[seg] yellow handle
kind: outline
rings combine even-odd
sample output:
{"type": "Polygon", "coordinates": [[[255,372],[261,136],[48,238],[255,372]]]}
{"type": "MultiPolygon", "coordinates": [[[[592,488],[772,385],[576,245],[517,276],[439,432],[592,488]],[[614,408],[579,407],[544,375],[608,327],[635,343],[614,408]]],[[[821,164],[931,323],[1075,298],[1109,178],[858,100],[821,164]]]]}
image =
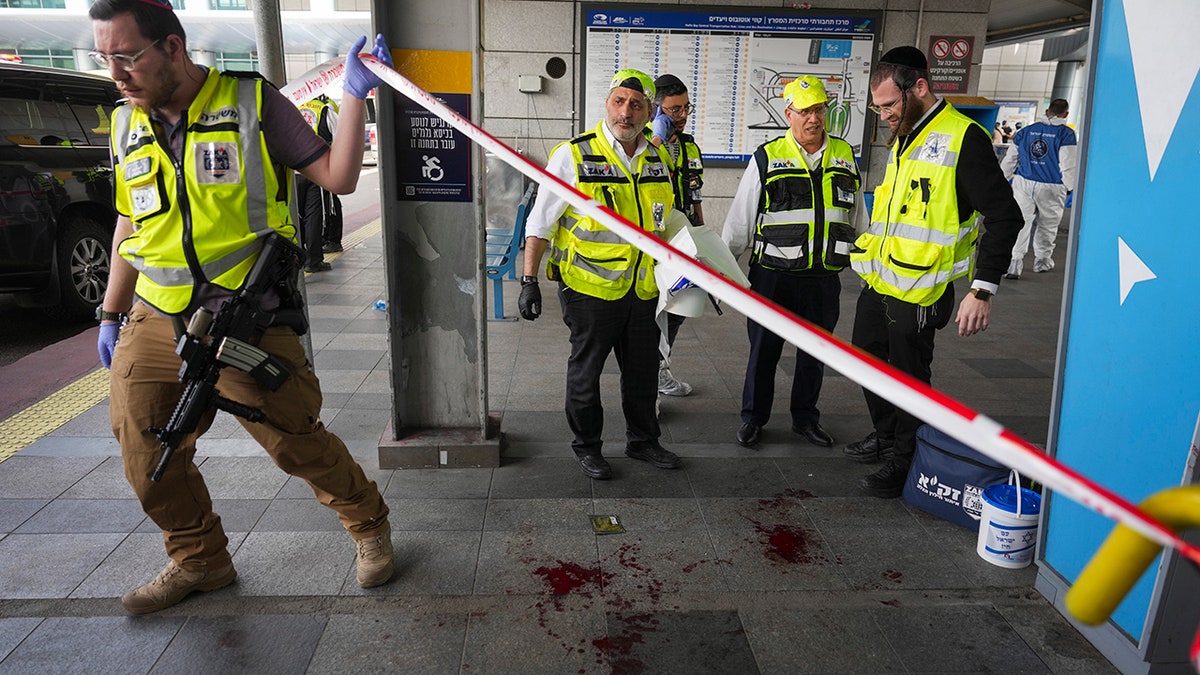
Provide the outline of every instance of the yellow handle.
{"type": "MultiPolygon", "coordinates": [[[[1064,597],[1065,606],[1074,617],[1090,626],[1105,622],[1162,549],[1161,545],[1152,541],[1123,524],[1118,524],[1101,546],[1064,597]]],[[[1183,486],[1165,490],[1150,496],[1139,505],[1142,510],[1175,532],[1200,526],[1200,486],[1183,486]]]]}

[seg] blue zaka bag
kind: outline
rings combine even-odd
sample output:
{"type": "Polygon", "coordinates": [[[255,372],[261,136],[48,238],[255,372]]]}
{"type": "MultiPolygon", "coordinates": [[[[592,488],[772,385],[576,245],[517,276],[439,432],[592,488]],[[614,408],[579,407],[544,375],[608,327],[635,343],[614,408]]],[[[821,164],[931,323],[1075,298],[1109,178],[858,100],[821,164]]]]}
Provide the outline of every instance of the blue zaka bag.
{"type": "Polygon", "coordinates": [[[1009,469],[929,425],[921,425],[916,436],[916,453],[901,496],[906,503],[952,523],[977,531],[983,506],[982,493],[987,486],[1006,483],[1009,476],[1009,469]]]}

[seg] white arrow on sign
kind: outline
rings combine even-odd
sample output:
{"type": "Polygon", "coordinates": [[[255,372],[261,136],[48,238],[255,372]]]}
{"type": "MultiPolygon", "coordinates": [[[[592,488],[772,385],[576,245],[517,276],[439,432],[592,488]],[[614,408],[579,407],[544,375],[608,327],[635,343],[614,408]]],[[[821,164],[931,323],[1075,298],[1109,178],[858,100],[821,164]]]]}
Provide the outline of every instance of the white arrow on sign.
{"type": "Polygon", "coordinates": [[[1120,297],[1120,304],[1123,304],[1133,286],[1139,282],[1158,278],[1156,274],[1142,261],[1122,239],[1118,236],[1119,260],[1120,297]]]}
{"type": "Polygon", "coordinates": [[[1195,40],[1194,29],[1200,19],[1200,5],[1193,0],[1125,0],[1124,8],[1151,180],[1155,177],[1160,163],[1200,69],[1200,40],[1195,40]]]}

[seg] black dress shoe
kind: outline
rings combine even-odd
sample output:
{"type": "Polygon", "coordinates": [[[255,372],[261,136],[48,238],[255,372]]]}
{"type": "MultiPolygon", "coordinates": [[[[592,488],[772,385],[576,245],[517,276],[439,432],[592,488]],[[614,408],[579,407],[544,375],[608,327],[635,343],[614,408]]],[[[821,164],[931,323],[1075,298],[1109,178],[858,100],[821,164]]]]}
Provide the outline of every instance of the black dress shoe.
{"type": "Polygon", "coordinates": [[[890,456],[895,441],[890,438],[879,438],[875,432],[871,432],[867,437],[860,441],[848,444],[843,451],[845,457],[852,461],[869,464],[875,463],[890,456]]]}
{"type": "Polygon", "coordinates": [[[748,422],[742,425],[737,432],[737,442],[744,447],[751,447],[759,443],[761,432],[761,426],[748,422]]]}
{"type": "Polygon", "coordinates": [[[625,455],[636,460],[645,461],[658,468],[671,469],[679,468],[681,464],[680,458],[670,451],[665,449],[657,441],[626,446],[625,455]]]}
{"type": "Polygon", "coordinates": [[[332,270],[332,264],[322,261],[322,262],[304,266],[304,271],[308,273],[314,273],[332,270]]]}
{"type": "Polygon", "coordinates": [[[330,242],[328,243],[324,243],[322,249],[323,253],[329,253],[342,252],[343,250],[341,243],[334,243],[330,242]]]}
{"type": "Polygon", "coordinates": [[[900,497],[909,473],[909,463],[892,458],[880,470],[861,479],[859,485],[861,490],[868,495],[880,498],[888,499],[900,497]]]}
{"type": "Polygon", "coordinates": [[[833,443],[833,438],[816,422],[792,427],[793,431],[803,437],[811,444],[822,447],[832,447],[833,443]]]}
{"type": "Polygon", "coordinates": [[[582,472],[590,478],[598,480],[606,480],[612,477],[611,465],[600,455],[580,455],[578,459],[582,472]]]}

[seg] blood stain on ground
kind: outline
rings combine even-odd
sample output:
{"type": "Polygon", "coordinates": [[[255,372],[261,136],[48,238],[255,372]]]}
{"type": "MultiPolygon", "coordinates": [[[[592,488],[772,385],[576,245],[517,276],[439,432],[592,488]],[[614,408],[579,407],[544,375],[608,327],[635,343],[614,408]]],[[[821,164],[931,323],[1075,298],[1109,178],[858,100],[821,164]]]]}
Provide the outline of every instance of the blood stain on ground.
{"type": "Polygon", "coordinates": [[[812,543],[810,539],[811,533],[801,528],[781,524],[770,527],[756,523],[755,530],[760,535],[762,542],[766,547],[764,554],[768,559],[778,562],[793,564],[811,564],[823,561],[824,557],[810,550],[812,543]]]}
{"type": "Polygon", "coordinates": [[[599,568],[586,568],[576,563],[560,561],[555,561],[555,565],[551,567],[543,566],[534,570],[534,574],[541,576],[551,590],[552,595],[565,595],[593,585],[596,591],[600,591],[602,582],[610,575],[605,575],[599,568]]]}
{"type": "Polygon", "coordinates": [[[882,575],[885,579],[889,580],[898,584],[902,582],[903,575],[901,572],[894,570],[889,569],[884,571],[882,575]]]}

